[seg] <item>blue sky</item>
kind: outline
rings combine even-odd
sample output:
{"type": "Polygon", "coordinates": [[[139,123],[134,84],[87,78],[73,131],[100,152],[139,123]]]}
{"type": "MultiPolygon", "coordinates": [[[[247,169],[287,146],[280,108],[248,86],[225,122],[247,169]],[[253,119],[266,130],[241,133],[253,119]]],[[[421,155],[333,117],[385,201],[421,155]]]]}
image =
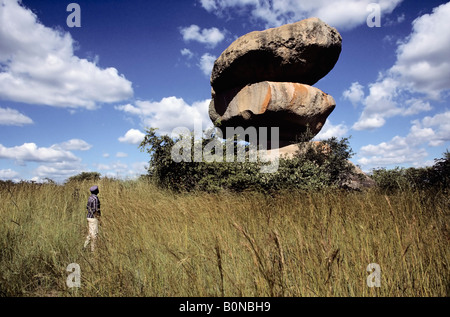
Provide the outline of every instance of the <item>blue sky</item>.
{"type": "Polygon", "coordinates": [[[193,127],[194,120],[202,120],[204,127],[210,124],[207,108],[210,100],[210,74],[214,60],[238,37],[255,30],[261,30],[315,16],[337,29],[343,37],[342,53],[334,69],[314,86],[333,96],[337,105],[317,139],[351,136],[350,144],[356,154],[352,160],[366,171],[379,167],[412,166],[429,166],[449,148],[450,135],[450,4],[443,1],[381,0],[315,0],[230,0],[152,1],[130,0],[76,1],[81,10],[81,27],[69,27],[66,22],[70,12],[66,10],[71,1],[0,0],[0,179],[43,181],[46,177],[60,182],[83,171],[98,171],[104,176],[131,178],[144,173],[149,157],[137,149],[146,127],[158,127],[162,133],[170,133],[176,127],[193,127]],[[371,3],[376,3],[380,11],[380,27],[368,27],[367,18],[375,12],[371,3]]]}

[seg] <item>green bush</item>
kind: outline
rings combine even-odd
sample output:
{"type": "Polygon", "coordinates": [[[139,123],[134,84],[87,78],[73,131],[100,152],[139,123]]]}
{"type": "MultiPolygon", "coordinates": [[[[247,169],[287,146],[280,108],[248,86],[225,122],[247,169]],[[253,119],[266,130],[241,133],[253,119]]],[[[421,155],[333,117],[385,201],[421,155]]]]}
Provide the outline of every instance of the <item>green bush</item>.
{"type": "Polygon", "coordinates": [[[81,173],[68,178],[67,183],[77,182],[88,181],[97,181],[100,179],[101,175],[100,173],[96,172],[83,172],[81,173]]]}
{"type": "MultiPolygon", "coordinates": [[[[141,151],[147,151],[150,155],[148,175],[155,183],[162,187],[179,191],[184,190],[188,191],[197,190],[214,192],[223,189],[235,191],[243,191],[247,190],[266,191],[285,189],[292,189],[313,190],[328,187],[339,187],[352,175],[352,167],[348,160],[353,154],[349,146],[348,139],[340,139],[332,138],[321,143],[322,147],[330,150],[326,151],[321,150],[321,146],[313,146],[311,142],[302,142],[294,158],[286,159],[280,158],[277,171],[273,173],[261,173],[261,167],[266,164],[259,160],[251,163],[248,159],[244,162],[237,162],[237,150],[239,146],[237,140],[229,140],[234,142],[233,152],[234,156],[234,163],[225,162],[226,144],[222,148],[224,157],[222,161],[207,162],[203,160],[195,163],[193,150],[196,145],[203,149],[212,139],[203,139],[201,145],[191,137],[191,145],[190,162],[183,161],[175,162],[171,156],[172,147],[181,139],[172,139],[166,135],[158,136],[155,128],[146,130],[146,136],[140,145],[141,151]]],[[[249,144],[243,145],[245,153],[250,152],[249,144]]]]}
{"type": "Polygon", "coordinates": [[[372,173],[372,178],[376,183],[378,187],[382,190],[387,191],[401,190],[402,189],[411,188],[411,185],[406,176],[406,170],[402,168],[396,167],[396,168],[389,170],[385,168],[374,169],[372,173]]]}
{"type": "Polygon", "coordinates": [[[407,190],[411,189],[416,190],[437,190],[441,189],[445,190],[449,188],[450,184],[450,154],[448,151],[444,153],[444,158],[436,159],[434,165],[430,167],[414,168],[403,168],[397,167],[390,170],[383,168],[373,170],[372,177],[380,189],[389,192],[401,190],[407,190]]]}

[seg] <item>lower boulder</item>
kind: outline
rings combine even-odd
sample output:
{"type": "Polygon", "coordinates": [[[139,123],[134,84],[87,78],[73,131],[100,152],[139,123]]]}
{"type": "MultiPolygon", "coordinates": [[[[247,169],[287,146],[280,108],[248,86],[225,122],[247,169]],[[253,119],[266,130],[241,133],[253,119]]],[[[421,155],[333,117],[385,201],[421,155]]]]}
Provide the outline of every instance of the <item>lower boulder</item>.
{"type": "Polygon", "coordinates": [[[327,118],[337,105],[333,97],[312,86],[297,83],[265,81],[245,86],[241,89],[233,89],[213,95],[209,108],[209,115],[212,121],[221,128],[226,138],[225,127],[256,127],[279,127],[279,142],[281,146],[297,142],[309,128],[311,138],[318,134],[322,128],[327,118]]]}

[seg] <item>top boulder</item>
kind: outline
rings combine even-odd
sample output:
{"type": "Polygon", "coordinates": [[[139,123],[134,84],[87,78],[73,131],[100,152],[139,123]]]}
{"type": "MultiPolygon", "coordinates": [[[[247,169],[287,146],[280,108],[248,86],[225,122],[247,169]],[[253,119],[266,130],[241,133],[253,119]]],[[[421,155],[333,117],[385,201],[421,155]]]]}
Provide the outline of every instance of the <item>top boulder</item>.
{"type": "Polygon", "coordinates": [[[263,81],[292,82],[312,85],[329,73],[338,60],[341,50],[342,38],[336,29],[329,26],[318,18],[311,18],[263,31],[251,32],[235,40],[215,61],[211,76],[211,86],[215,92],[221,92],[231,88],[242,87],[246,85],[263,81]]]}

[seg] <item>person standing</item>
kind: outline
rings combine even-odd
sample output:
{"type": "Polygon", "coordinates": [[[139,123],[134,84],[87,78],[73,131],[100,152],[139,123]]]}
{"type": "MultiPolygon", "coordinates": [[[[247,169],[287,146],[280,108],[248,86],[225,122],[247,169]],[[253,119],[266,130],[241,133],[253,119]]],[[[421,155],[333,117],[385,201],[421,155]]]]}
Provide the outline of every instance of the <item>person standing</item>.
{"type": "Polygon", "coordinates": [[[91,246],[92,253],[95,249],[95,245],[98,233],[98,228],[99,220],[101,215],[100,206],[100,201],[98,197],[99,191],[98,186],[92,186],[90,189],[91,194],[88,200],[87,205],[87,213],[88,229],[89,231],[84,244],[84,248],[86,248],[90,242],[91,246]]]}

